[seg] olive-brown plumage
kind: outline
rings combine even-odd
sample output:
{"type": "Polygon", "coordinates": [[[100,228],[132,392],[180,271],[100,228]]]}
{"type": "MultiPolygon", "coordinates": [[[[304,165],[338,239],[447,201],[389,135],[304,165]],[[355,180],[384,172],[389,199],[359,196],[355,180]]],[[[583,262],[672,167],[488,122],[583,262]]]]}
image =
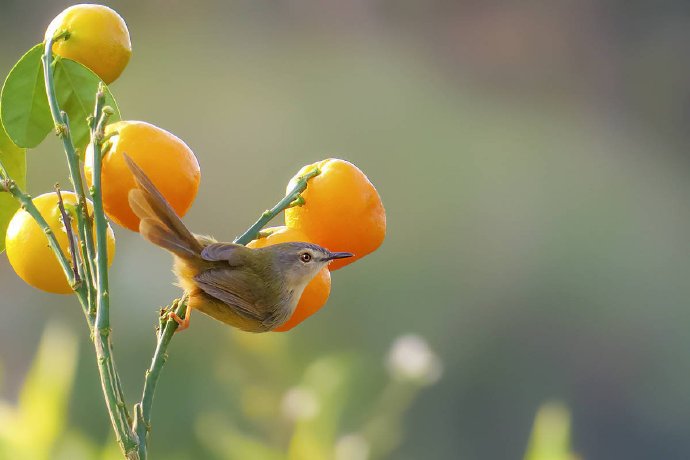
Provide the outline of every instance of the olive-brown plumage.
{"type": "Polygon", "coordinates": [[[330,260],[353,256],[348,253],[333,253],[317,245],[299,242],[282,243],[258,249],[252,249],[238,244],[217,242],[213,238],[195,235],[190,232],[143,171],[125,154],[125,161],[135,177],[137,188],[129,191],[129,203],[135,214],[140,218],[139,231],[145,239],[171,252],[174,256],[174,271],[179,284],[189,297],[188,305],[220,321],[243,330],[253,332],[266,332],[278,327],[290,318],[305,287],[330,260]]]}

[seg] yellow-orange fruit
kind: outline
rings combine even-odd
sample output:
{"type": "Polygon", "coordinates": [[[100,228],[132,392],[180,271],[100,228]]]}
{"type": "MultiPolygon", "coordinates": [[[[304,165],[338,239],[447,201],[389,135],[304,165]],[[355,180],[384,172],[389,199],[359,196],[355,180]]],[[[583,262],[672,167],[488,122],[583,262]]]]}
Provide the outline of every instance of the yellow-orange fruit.
{"type": "Polygon", "coordinates": [[[351,163],[340,159],[327,159],[302,168],[287,186],[287,191],[291,191],[299,177],[317,168],[322,172],[309,180],[306,190],[301,194],[307,204],[290,208],[285,211],[286,226],[303,231],[312,242],[328,249],[333,252],[351,252],[355,257],[336,260],[329,265],[331,271],[340,268],[361,258],[377,249],[385,239],[386,225],[386,216],[379,194],[363,172],[351,163]]]}
{"type": "MultiPolygon", "coordinates": [[[[198,162],[193,152],[181,139],[158,127],[142,121],[120,121],[106,126],[105,131],[106,136],[113,134],[105,144],[106,150],[103,156],[101,179],[102,183],[102,196],[105,213],[117,224],[134,231],[139,231],[139,219],[130,208],[128,200],[128,192],[135,187],[134,177],[124,161],[123,153],[129,155],[151,180],[179,216],[184,216],[191,206],[196,196],[200,181],[200,170],[198,162]]],[[[93,148],[91,144],[87,147],[84,168],[85,176],[90,186],[93,184],[93,148]]]]}
{"type": "Polygon", "coordinates": [[[67,8],[52,20],[45,33],[45,40],[55,37],[57,33],[65,31],[69,33],[67,37],[57,40],[54,44],[52,49],[55,54],[78,62],[92,70],[107,84],[117,79],[128,63],[132,52],[129,32],[124,21],[118,13],[112,9],[103,5],[87,4],[79,4],[67,8]]]}
{"type": "MultiPolygon", "coordinates": [[[[62,268],[48,244],[48,239],[40,227],[26,210],[20,209],[15,214],[10,222],[6,235],[6,248],[8,260],[15,271],[22,279],[30,285],[44,291],[59,294],[69,294],[74,292],[70,286],[62,268]]],[[[58,206],[57,193],[51,192],[34,198],[33,202],[52,230],[62,250],[71,262],[71,256],[67,235],[58,206]]],[[[108,265],[112,263],[115,251],[115,241],[112,229],[108,226],[107,239],[108,265]]],[[[62,192],[63,203],[77,205],[77,196],[71,192],[62,192]]],[[[77,235],[76,219],[72,217],[72,231],[77,235]]],[[[88,202],[87,207],[91,213],[92,205],[88,202]]]]}

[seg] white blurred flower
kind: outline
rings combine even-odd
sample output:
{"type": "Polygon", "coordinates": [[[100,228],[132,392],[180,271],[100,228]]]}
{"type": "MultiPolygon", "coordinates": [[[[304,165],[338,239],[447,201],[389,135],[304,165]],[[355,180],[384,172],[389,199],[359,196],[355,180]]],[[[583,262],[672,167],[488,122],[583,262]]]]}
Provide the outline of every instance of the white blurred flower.
{"type": "Polygon", "coordinates": [[[412,381],[424,385],[429,385],[438,381],[442,373],[442,364],[439,358],[429,347],[426,341],[420,336],[413,334],[407,334],[396,339],[389,352],[387,360],[387,366],[393,377],[402,380],[412,381]]]}
{"type": "Polygon", "coordinates": [[[283,415],[288,419],[292,421],[310,419],[317,415],[320,409],[318,399],[314,392],[309,389],[301,387],[295,387],[288,390],[283,397],[281,405],[283,415]]]}
{"type": "Polygon", "coordinates": [[[370,448],[369,444],[361,435],[355,434],[351,434],[340,437],[335,446],[335,451],[334,460],[366,460],[369,458],[370,448]]]}

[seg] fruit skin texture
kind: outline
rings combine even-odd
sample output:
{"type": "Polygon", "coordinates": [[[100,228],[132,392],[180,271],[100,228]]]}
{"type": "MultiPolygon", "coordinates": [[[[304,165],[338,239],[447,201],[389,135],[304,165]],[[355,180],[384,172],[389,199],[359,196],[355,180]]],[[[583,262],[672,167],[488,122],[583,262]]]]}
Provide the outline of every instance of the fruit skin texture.
{"type": "MultiPolygon", "coordinates": [[[[102,170],[102,196],[105,213],[116,223],[133,231],[139,232],[139,219],[129,207],[128,192],[136,187],[133,176],[124,161],[123,152],[129,155],[134,161],[148,176],[180,217],[185,215],[195,199],[200,181],[200,170],[198,162],[193,152],[182,140],[170,133],[149,123],[138,121],[121,121],[105,126],[105,136],[118,131],[107,142],[111,143],[103,157],[102,170]]],[[[85,177],[89,185],[93,185],[93,148],[91,144],[87,147],[84,168],[85,177]]]]}
{"type": "Polygon", "coordinates": [[[322,172],[308,181],[306,190],[301,194],[307,204],[290,208],[285,211],[286,226],[303,231],[312,242],[328,249],[333,252],[351,252],[354,257],[332,261],[329,268],[333,271],[355,261],[376,250],[384,240],[386,229],[386,216],[379,194],[363,172],[351,163],[340,159],[327,159],[302,168],[286,187],[288,191],[292,189],[297,178],[317,168],[322,172]]]}
{"type": "MultiPolygon", "coordinates": [[[[305,288],[295,310],[290,318],[284,324],[272,330],[279,332],[288,331],[300,323],[320,309],[327,301],[330,293],[331,279],[329,270],[325,266],[305,288]]],[[[246,245],[251,248],[260,248],[284,242],[303,242],[312,243],[304,233],[298,230],[286,227],[277,227],[270,229],[276,231],[269,236],[252,241],[246,245]]]]}
{"type": "MultiPolygon", "coordinates": [[[[41,229],[27,211],[21,209],[16,212],[9,225],[6,236],[6,248],[8,260],[15,271],[22,279],[30,285],[44,291],[57,294],[70,294],[74,292],[70,286],[60,265],[52,251],[49,247],[47,238],[41,229]]],[[[67,236],[58,206],[58,201],[56,193],[50,192],[32,199],[35,205],[54,233],[60,246],[67,257],[71,262],[71,257],[67,236]]],[[[115,241],[113,232],[109,225],[107,235],[108,266],[112,263],[115,251],[115,241]]],[[[74,193],[62,191],[64,205],[71,204],[76,205],[77,197],[74,193]]],[[[73,233],[78,235],[74,217],[72,223],[73,233]]],[[[88,201],[87,209],[92,210],[92,204],[88,201]]]]}
{"type": "Polygon", "coordinates": [[[64,30],[69,31],[69,37],[56,41],[53,46],[53,52],[60,56],[77,61],[95,72],[107,85],[117,79],[128,63],[132,52],[129,32],[124,21],[117,12],[103,5],[85,4],[79,4],[67,8],[52,20],[45,33],[45,41],[54,36],[58,32],[64,30]]]}

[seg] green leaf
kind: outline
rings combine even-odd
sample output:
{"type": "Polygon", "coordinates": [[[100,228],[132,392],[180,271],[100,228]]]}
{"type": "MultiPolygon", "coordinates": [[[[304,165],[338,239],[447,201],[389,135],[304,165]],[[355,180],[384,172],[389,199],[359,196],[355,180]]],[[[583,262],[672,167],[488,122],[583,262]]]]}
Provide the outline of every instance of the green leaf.
{"type": "MultiPolygon", "coordinates": [[[[18,184],[20,188],[25,188],[26,176],[26,169],[25,150],[16,146],[7,135],[0,122],[0,159],[5,166],[11,178],[18,184]]],[[[9,222],[19,206],[17,200],[8,193],[0,192],[0,253],[5,249],[5,235],[9,222]]]]}
{"type": "MultiPolygon", "coordinates": [[[[9,136],[16,145],[26,148],[36,147],[54,127],[45,89],[41,57],[43,53],[43,44],[38,44],[23,56],[11,71],[6,80],[0,96],[0,116],[9,136]]],[[[83,152],[89,141],[89,127],[86,119],[93,111],[96,92],[101,81],[97,75],[83,65],[68,59],[57,57],[54,64],[54,82],[56,95],[60,109],[66,112],[69,119],[73,142],[76,149],[83,152]]],[[[121,118],[116,102],[106,86],[106,104],[115,110],[109,121],[116,121],[121,118]]]]}
{"type": "MultiPolygon", "coordinates": [[[[67,59],[61,58],[56,61],[54,74],[55,90],[60,108],[68,114],[73,143],[77,150],[83,153],[90,140],[90,129],[86,118],[93,113],[95,102],[96,93],[101,82],[100,78],[88,68],[77,62],[67,59]]],[[[109,122],[120,121],[120,114],[115,100],[106,85],[105,88],[105,105],[111,106],[114,110],[114,114],[109,118],[109,122]]]]}
{"type": "Polygon", "coordinates": [[[54,127],[45,91],[41,58],[43,51],[43,45],[39,44],[30,49],[17,63],[10,72],[4,84],[0,98],[0,115],[4,126],[9,136],[16,145],[26,148],[32,148],[37,146],[54,127]]]}

